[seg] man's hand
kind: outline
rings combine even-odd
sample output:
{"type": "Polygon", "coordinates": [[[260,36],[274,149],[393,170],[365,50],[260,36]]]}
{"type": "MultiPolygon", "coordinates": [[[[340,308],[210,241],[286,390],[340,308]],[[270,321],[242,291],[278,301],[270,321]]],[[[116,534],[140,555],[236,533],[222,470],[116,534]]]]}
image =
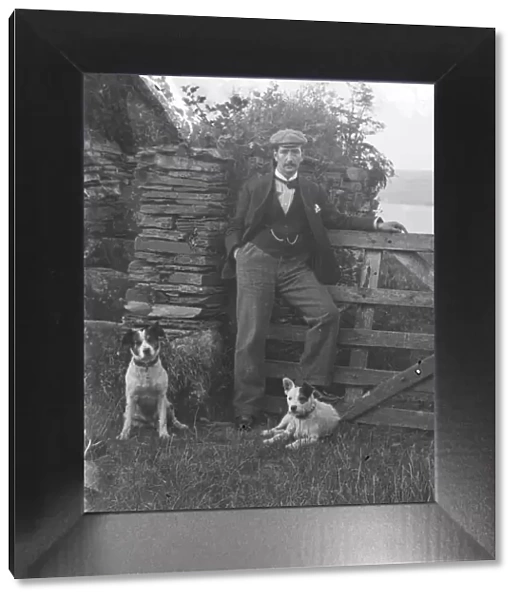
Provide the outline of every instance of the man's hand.
{"type": "Polygon", "coordinates": [[[387,222],[377,222],[377,230],[382,231],[388,232],[403,233],[408,233],[406,228],[400,223],[395,221],[391,221],[387,222]]]}

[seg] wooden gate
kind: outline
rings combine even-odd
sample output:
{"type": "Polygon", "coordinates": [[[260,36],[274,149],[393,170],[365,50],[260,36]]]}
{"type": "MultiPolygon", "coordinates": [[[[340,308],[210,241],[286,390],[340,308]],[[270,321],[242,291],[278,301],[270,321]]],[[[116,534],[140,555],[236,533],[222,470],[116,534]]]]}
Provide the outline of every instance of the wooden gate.
{"type": "MultiPolygon", "coordinates": [[[[354,329],[340,329],[338,346],[349,346],[351,350],[349,366],[335,366],[333,382],[345,385],[344,400],[336,407],[343,419],[365,423],[427,429],[434,429],[434,413],[430,411],[391,408],[384,406],[390,398],[407,390],[433,395],[434,355],[434,335],[430,334],[372,330],[375,307],[379,305],[407,307],[422,307],[434,309],[434,277],[433,268],[422,254],[434,251],[434,236],[419,234],[391,234],[380,232],[335,231],[328,233],[333,246],[364,249],[364,258],[358,287],[329,286],[336,304],[353,303],[357,305],[354,329]],[[420,291],[385,289],[378,287],[380,270],[383,252],[389,252],[427,287],[429,291],[420,291]],[[408,349],[424,351],[423,357],[403,371],[376,370],[368,368],[369,349],[375,347],[408,349]]],[[[269,335],[270,339],[290,341],[304,341],[306,328],[301,326],[271,324],[269,335]]],[[[267,378],[298,377],[298,364],[290,362],[267,360],[267,378]]],[[[285,399],[278,397],[268,397],[266,407],[269,412],[283,412],[286,408],[285,399]]]]}

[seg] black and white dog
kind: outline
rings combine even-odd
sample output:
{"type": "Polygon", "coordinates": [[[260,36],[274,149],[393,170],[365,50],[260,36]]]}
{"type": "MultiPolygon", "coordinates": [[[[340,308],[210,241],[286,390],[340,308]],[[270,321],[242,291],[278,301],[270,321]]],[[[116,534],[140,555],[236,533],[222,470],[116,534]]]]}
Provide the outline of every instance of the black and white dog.
{"type": "Polygon", "coordinates": [[[171,417],[173,426],[182,430],[189,428],[177,420],[175,416],[173,407],[167,399],[168,381],[168,375],[161,362],[160,358],[161,338],[165,338],[165,332],[157,321],[152,325],[146,328],[128,331],[123,338],[122,345],[130,347],[132,358],[127,370],[125,378],[126,386],[126,405],[123,426],[118,438],[121,440],[128,439],[132,426],[144,423],[157,423],[159,436],[163,438],[170,438],[167,427],[168,417],[168,412],[171,417]]]}
{"type": "Polygon", "coordinates": [[[269,439],[264,440],[264,444],[272,444],[278,441],[285,441],[294,440],[285,447],[292,449],[296,449],[306,445],[313,444],[322,438],[331,435],[338,425],[340,420],[339,413],[329,404],[318,400],[318,393],[309,384],[305,383],[300,387],[295,385],[293,381],[288,378],[283,378],[283,385],[287,401],[287,412],[279,424],[272,429],[263,431],[262,435],[269,439]]]}

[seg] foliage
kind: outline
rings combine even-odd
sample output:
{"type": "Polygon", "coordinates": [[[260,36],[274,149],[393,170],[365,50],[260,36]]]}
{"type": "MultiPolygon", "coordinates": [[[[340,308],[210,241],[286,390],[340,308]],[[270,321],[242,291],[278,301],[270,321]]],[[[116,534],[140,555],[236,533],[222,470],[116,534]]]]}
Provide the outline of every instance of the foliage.
{"type": "Polygon", "coordinates": [[[184,103],[191,109],[195,125],[190,136],[190,141],[198,145],[216,147],[225,154],[235,159],[237,175],[240,180],[250,176],[258,157],[269,165],[271,156],[269,140],[273,133],[282,128],[291,128],[303,131],[309,141],[304,153],[318,170],[320,165],[332,162],[339,162],[346,166],[358,166],[370,171],[370,185],[376,193],[387,184],[388,179],[394,175],[394,169],[391,161],[367,141],[367,137],[383,130],[385,125],[375,118],[373,107],[374,94],[366,83],[347,83],[350,94],[348,99],[343,98],[326,83],[307,83],[291,94],[281,90],[279,84],[272,82],[264,92],[253,91],[246,95],[235,91],[226,102],[211,104],[205,96],[199,94],[199,87],[195,85],[182,87],[184,103]]]}
{"type": "Polygon", "coordinates": [[[142,75],[141,77],[152,91],[168,114],[169,118],[176,126],[182,139],[185,140],[189,138],[193,131],[193,125],[190,118],[190,110],[180,99],[176,98],[172,91],[168,82],[168,77],[155,75],[151,76],[142,75]]]}
{"type": "Polygon", "coordinates": [[[118,143],[123,150],[130,153],[134,152],[135,148],[131,125],[126,109],[127,87],[114,85],[115,77],[102,74],[86,74],[84,80],[85,123],[88,129],[98,133],[109,141],[118,143]],[[106,111],[109,105],[110,110],[106,111]]]}
{"type": "Polygon", "coordinates": [[[122,75],[102,74],[86,74],[84,82],[85,126],[89,135],[117,143],[125,154],[134,155],[140,148],[152,145],[178,143],[179,133],[172,119],[168,119],[164,107],[154,96],[138,75],[122,75]]]}

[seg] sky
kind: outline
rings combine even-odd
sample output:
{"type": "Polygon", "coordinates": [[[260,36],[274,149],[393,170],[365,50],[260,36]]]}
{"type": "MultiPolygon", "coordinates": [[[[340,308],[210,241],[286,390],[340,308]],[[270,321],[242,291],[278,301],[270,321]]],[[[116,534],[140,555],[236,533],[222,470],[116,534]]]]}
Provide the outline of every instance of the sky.
{"type": "MultiPolygon", "coordinates": [[[[421,84],[373,82],[367,82],[372,88],[375,96],[374,107],[375,117],[387,125],[385,130],[367,139],[392,160],[396,170],[433,170],[433,108],[434,86],[421,84]]],[[[200,91],[212,101],[224,101],[234,89],[246,91],[254,89],[265,89],[271,80],[265,79],[247,79],[168,77],[169,82],[173,89],[181,96],[181,86],[189,84],[199,85],[200,91]]],[[[295,80],[277,80],[281,88],[288,91],[297,89],[303,82],[295,80]]],[[[342,82],[330,82],[330,86],[338,93],[347,97],[347,85],[342,82]]]]}

